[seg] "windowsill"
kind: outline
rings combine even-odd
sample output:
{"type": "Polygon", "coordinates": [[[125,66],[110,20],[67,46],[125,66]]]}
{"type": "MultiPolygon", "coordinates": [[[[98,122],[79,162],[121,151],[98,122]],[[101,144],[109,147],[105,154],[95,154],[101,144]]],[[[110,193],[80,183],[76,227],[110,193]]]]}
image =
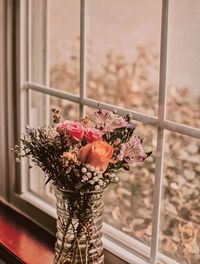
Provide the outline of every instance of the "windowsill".
{"type": "MultiPolygon", "coordinates": [[[[37,263],[51,264],[53,263],[54,251],[55,237],[40,227],[29,219],[23,215],[6,205],[0,200],[0,264],[2,259],[5,263],[14,264],[39,264],[37,263]]],[[[111,253],[105,250],[105,263],[109,264],[113,263],[118,264],[122,264],[127,263],[111,253]]]]}
{"type": "Polygon", "coordinates": [[[49,264],[53,263],[54,248],[55,238],[38,226],[37,226],[28,219],[16,212],[12,209],[6,206],[0,202],[0,255],[3,261],[10,264],[16,264],[20,263],[35,264],[42,263],[49,264]]]}

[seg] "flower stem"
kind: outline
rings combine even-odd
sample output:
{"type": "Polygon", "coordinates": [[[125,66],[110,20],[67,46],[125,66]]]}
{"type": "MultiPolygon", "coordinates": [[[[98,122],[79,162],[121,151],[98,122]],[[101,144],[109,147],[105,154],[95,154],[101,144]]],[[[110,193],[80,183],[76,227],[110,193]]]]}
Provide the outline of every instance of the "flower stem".
{"type": "Polygon", "coordinates": [[[85,264],[88,264],[88,240],[86,240],[85,254],[85,264]]]}
{"type": "Polygon", "coordinates": [[[58,257],[54,260],[58,263],[59,263],[60,257],[61,257],[63,253],[64,245],[68,229],[70,225],[72,220],[69,218],[69,220],[67,224],[65,226],[64,232],[62,238],[61,249],[60,249],[58,257]]]}

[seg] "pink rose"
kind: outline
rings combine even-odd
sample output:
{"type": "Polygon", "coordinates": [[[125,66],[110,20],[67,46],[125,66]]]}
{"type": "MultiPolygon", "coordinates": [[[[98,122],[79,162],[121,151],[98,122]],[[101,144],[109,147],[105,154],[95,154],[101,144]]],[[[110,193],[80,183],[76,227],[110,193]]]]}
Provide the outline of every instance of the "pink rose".
{"type": "Polygon", "coordinates": [[[74,139],[80,141],[78,140],[82,140],[84,133],[84,128],[79,122],[69,121],[67,120],[62,123],[57,125],[56,129],[58,133],[67,133],[74,139]]]}
{"type": "Polygon", "coordinates": [[[91,142],[96,141],[102,139],[103,133],[100,131],[94,128],[87,127],[89,128],[85,128],[84,135],[84,139],[89,143],[93,143],[91,142]]]}
{"type": "Polygon", "coordinates": [[[69,121],[68,120],[67,127],[67,132],[71,135],[73,139],[77,140],[81,140],[83,138],[84,132],[84,128],[79,122],[69,121]]]}

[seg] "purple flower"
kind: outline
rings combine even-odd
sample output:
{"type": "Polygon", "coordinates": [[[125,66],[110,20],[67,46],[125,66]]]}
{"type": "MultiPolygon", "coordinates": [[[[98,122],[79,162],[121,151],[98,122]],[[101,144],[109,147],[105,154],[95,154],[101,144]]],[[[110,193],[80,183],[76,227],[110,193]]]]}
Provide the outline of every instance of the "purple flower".
{"type": "Polygon", "coordinates": [[[133,136],[127,143],[123,143],[121,146],[120,152],[117,158],[122,161],[123,160],[130,164],[134,164],[136,162],[143,162],[148,156],[149,155],[145,153],[142,147],[142,142],[140,138],[136,136],[133,136]]]}
{"type": "Polygon", "coordinates": [[[131,129],[135,129],[137,125],[138,124],[133,123],[129,122],[131,123],[128,123],[127,128],[131,129]]]}
{"type": "Polygon", "coordinates": [[[102,109],[100,109],[91,116],[91,120],[95,123],[95,127],[105,133],[113,132],[115,129],[120,128],[127,127],[128,123],[124,118],[109,111],[102,109]]]}

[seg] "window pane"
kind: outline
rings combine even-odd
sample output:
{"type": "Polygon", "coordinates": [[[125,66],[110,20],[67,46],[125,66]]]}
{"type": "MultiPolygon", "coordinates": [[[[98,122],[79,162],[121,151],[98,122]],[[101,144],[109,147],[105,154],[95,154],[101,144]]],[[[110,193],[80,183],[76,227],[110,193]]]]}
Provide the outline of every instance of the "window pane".
{"type": "Polygon", "coordinates": [[[47,120],[48,106],[49,105],[48,100],[48,95],[30,90],[29,91],[29,111],[28,115],[29,119],[29,125],[33,127],[44,126],[47,120]]]}
{"type": "MultiPolygon", "coordinates": [[[[155,164],[156,142],[156,128],[149,125],[144,125],[136,121],[137,126],[134,134],[145,138],[143,144],[146,152],[153,150],[152,156],[147,159],[144,163],[135,165],[130,171],[121,170],[118,174],[120,181],[116,184],[111,184],[105,194],[105,205],[103,218],[105,222],[124,232],[130,236],[139,240],[146,244],[150,245],[151,238],[152,224],[153,195],[155,176],[155,164]]],[[[95,110],[85,106],[85,112],[90,113],[95,110]]]]}
{"type": "Polygon", "coordinates": [[[191,1],[185,0],[178,0],[174,1],[170,1],[169,10],[169,25],[168,48],[168,64],[167,71],[168,93],[168,101],[167,118],[170,120],[192,126],[200,127],[200,54],[199,50],[200,44],[200,1],[192,0],[191,1]]]}
{"type": "Polygon", "coordinates": [[[96,100],[105,102],[139,111],[153,115],[157,113],[159,62],[161,14],[161,0],[141,0],[143,1],[129,0],[122,1],[118,0],[105,1],[93,0],[89,0],[87,7],[87,43],[88,47],[87,66],[87,96],[96,100]]]}
{"type": "Polygon", "coordinates": [[[30,80],[37,83],[47,85],[60,90],[78,94],[79,92],[79,61],[80,31],[80,0],[56,0],[58,1],[50,0],[49,1],[43,0],[35,0],[31,2],[31,37],[29,46],[31,58],[30,59],[31,63],[30,74],[30,80]]]}
{"type": "MultiPolygon", "coordinates": [[[[30,91],[31,95],[30,105],[29,112],[29,125],[36,128],[40,126],[48,125],[48,124],[52,123],[50,119],[51,115],[50,111],[51,107],[55,107],[60,110],[60,112],[64,119],[73,120],[79,120],[79,105],[75,103],[65,100],[53,97],[54,96],[44,95],[38,92],[30,91]]],[[[30,191],[34,192],[36,194],[41,197],[45,200],[51,203],[55,200],[52,195],[52,189],[50,185],[45,186],[46,177],[45,176],[41,169],[37,167],[32,164],[29,164],[33,167],[29,171],[28,186],[30,191]]]]}
{"type": "Polygon", "coordinates": [[[49,3],[49,54],[50,76],[50,86],[61,90],[77,94],[79,93],[79,61],[80,31],[80,0],[50,0],[49,3]]]}
{"type": "Polygon", "coordinates": [[[199,256],[200,248],[200,205],[199,201],[200,193],[200,140],[174,133],[168,131],[166,138],[164,171],[164,195],[163,200],[162,225],[162,232],[160,238],[161,247],[160,250],[165,254],[171,257],[181,263],[190,263],[195,264],[200,263],[200,254],[199,256]]]}
{"type": "Polygon", "coordinates": [[[51,95],[50,99],[50,103],[51,107],[53,107],[57,108],[60,112],[63,118],[63,119],[68,120],[79,121],[80,116],[79,111],[79,104],[66,100],[60,99],[61,98],[52,97],[51,95]]]}
{"type": "MultiPolygon", "coordinates": [[[[45,95],[41,93],[30,90],[29,91],[29,115],[28,113],[29,119],[29,123],[30,127],[35,127],[33,128],[41,127],[45,125],[47,121],[48,113],[47,106],[48,108],[48,95],[45,95]]],[[[31,163],[29,163],[31,169],[29,170],[28,181],[28,189],[32,192],[43,198],[45,197],[45,176],[42,170],[38,167],[31,163]]]]}
{"type": "Polygon", "coordinates": [[[29,8],[30,8],[31,14],[29,18],[29,22],[30,24],[28,28],[29,32],[28,47],[29,48],[28,53],[28,68],[27,66],[28,74],[28,81],[29,81],[41,84],[48,84],[48,72],[47,74],[48,63],[47,34],[47,1],[43,0],[31,0],[29,8]]]}

